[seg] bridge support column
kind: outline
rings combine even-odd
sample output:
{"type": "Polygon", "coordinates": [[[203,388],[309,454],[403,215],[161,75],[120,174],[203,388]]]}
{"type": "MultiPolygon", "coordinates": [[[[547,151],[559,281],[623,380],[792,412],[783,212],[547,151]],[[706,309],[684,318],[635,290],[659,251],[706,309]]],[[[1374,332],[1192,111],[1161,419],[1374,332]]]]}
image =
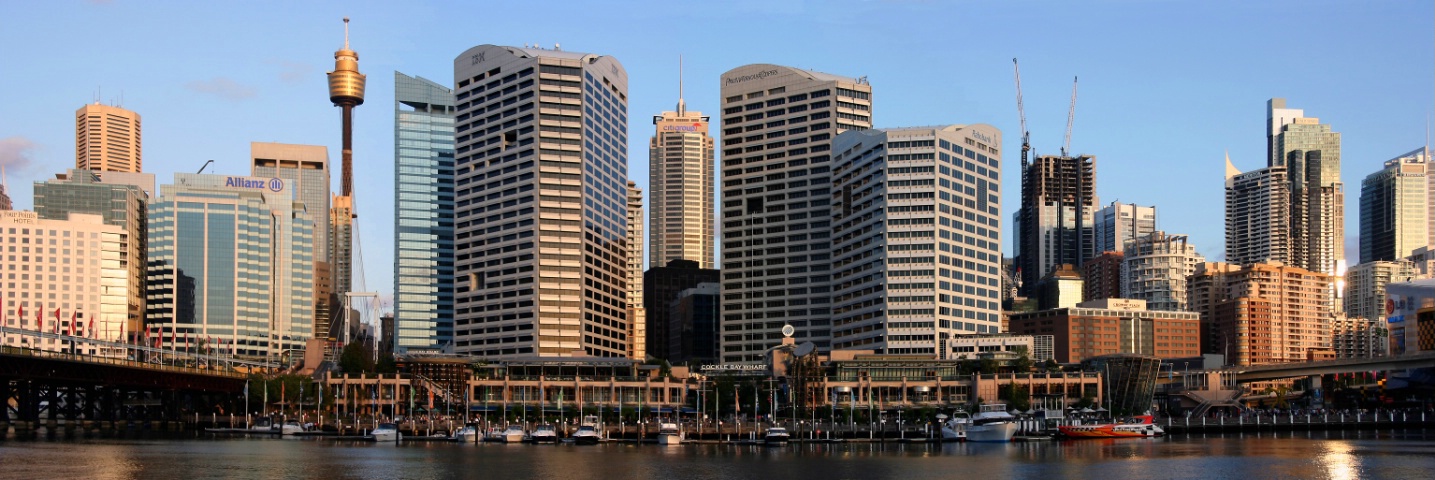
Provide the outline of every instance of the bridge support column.
{"type": "Polygon", "coordinates": [[[1312,407],[1321,408],[1325,406],[1325,392],[1323,388],[1322,375],[1311,375],[1308,379],[1307,391],[1311,393],[1311,396],[1314,400],[1312,407]]]}

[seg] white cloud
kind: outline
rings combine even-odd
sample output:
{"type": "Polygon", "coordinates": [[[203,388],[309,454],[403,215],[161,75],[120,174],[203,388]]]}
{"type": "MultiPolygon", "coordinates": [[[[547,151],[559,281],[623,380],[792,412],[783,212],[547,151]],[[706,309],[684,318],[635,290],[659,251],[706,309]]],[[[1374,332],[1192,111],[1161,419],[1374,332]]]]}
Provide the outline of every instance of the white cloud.
{"type": "Polygon", "coordinates": [[[225,77],[216,77],[209,80],[198,80],[187,83],[184,88],[195,92],[212,95],[229,100],[243,100],[255,97],[257,93],[256,88],[241,84],[225,77]]]}
{"type": "Polygon", "coordinates": [[[33,152],[39,148],[38,144],[21,135],[0,139],[0,166],[4,166],[9,171],[14,172],[26,168],[31,162],[33,152]]]}

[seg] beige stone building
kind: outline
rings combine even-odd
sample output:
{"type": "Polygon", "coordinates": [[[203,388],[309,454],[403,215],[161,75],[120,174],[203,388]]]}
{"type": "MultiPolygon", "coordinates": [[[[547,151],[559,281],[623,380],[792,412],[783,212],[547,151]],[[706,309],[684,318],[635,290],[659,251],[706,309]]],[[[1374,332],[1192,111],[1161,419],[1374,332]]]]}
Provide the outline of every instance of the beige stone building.
{"type": "Polygon", "coordinates": [[[83,169],[122,172],[141,172],[142,163],[141,118],[138,113],[118,107],[96,103],[85,105],[76,111],[76,168],[83,169]]]}
{"type": "Polygon", "coordinates": [[[647,333],[643,273],[643,198],[642,191],[635,183],[629,180],[627,200],[628,243],[630,247],[626,264],[628,269],[627,276],[627,302],[629,325],[627,334],[628,342],[628,357],[635,360],[644,360],[647,355],[646,337],[647,333]]]}

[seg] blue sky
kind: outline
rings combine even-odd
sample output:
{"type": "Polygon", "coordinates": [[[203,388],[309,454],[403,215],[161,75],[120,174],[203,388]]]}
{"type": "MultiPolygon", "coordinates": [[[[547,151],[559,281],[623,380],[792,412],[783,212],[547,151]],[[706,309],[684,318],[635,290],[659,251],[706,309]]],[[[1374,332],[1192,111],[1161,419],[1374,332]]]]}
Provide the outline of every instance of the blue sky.
{"type": "MultiPolygon", "coordinates": [[[[352,44],[369,79],[366,103],[355,111],[356,185],[367,289],[392,292],[393,70],[452,85],[452,58],[476,44],[563,46],[565,50],[614,55],[630,75],[630,177],[646,188],[648,118],[676,104],[679,54],[684,57],[688,109],[716,113],[720,73],[747,63],[773,63],[868,79],[874,88],[874,122],[880,127],[973,123],[990,123],[1005,132],[1003,221],[1019,204],[1018,129],[1010,58],[1021,60],[1028,123],[1037,153],[1056,153],[1063,138],[1072,76],[1081,78],[1071,151],[1097,155],[1099,199],[1157,206],[1160,229],[1189,235],[1200,252],[1215,260],[1223,250],[1222,195],[1224,151],[1242,171],[1265,165],[1265,100],[1279,96],[1342,133],[1348,233],[1357,234],[1359,181],[1385,160],[1423,145],[1435,102],[1435,5],[1428,1],[1345,2],[1341,1],[936,1],[506,2],[330,2],[30,1],[0,0],[0,156],[17,209],[31,208],[31,184],[73,166],[73,111],[96,97],[138,111],[144,118],[144,169],[164,184],[214,158],[208,173],[247,174],[249,141],[327,145],[333,162],[339,162],[339,112],[327,102],[325,74],[342,42],[342,16],[352,17],[352,44]]],[[[1012,251],[1011,233],[1003,232],[1004,250],[1012,251]]]]}

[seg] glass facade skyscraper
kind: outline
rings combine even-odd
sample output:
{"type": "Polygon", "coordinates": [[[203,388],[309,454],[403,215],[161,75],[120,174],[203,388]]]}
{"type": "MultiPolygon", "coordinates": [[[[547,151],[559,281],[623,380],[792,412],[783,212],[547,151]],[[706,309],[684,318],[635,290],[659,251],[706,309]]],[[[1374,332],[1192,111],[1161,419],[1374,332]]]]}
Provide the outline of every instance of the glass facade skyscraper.
{"type": "Polygon", "coordinates": [[[394,350],[398,353],[451,350],[454,316],[454,99],[452,90],[426,79],[395,72],[395,249],[394,350]]]}
{"type": "Polygon", "coordinates": [[[162,186],[160,198],[151,202],[149,221],[150,249],[148,265],[148,325],[164,345],[191,349],[202,339],[215,341],[241,358],[277,360],[287,351],[301,349],[312,335],[313,317],[315,229],[313,215],[296,202],[289,184],[282,179],[198,174],[175,174],[175,184],[162,186]]]}

